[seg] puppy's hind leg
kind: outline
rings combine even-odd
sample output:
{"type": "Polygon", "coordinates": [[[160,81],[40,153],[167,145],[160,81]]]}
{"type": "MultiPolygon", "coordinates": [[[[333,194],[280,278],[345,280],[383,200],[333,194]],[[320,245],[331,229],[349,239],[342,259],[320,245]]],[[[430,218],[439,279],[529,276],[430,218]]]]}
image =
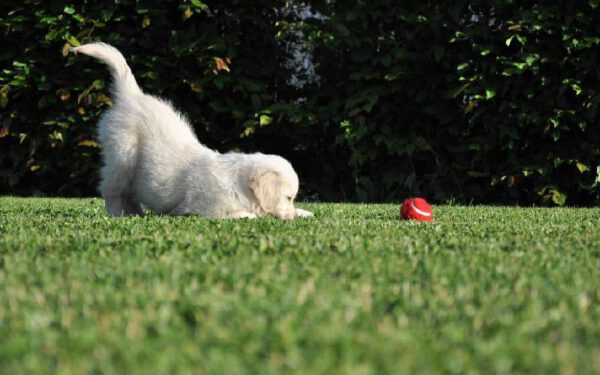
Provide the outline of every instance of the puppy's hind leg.
{"type": "Polygon", "coordinates": [[[111,196],[105,196],[105,205],[108,212],[112,216],[139,216],[143,217],[144,213],[141,206],[139,202],[138,202],[130,196],[122,195],[113,195],[111,196]]]}
{"type": "Polygon", "coordinates": [[[135,139],[121,140],[119,146],[106,141],[103,153],[104,165],[101,170],[101,181],[99,189],[105,200],[106,209],[111,216],[143,215],[140,205],[132,197],[132,185],[134,180],[137,163],[137,143],[135,139]]]}
{"type": "Polygon", "coordinates": [[[128,193],[124,192],[119,193],[114,187],[112,190],[107,189],[105,193],[102,194],[105,200],[105,206],[110,216],[144,216],[144,213],[139,202],[133,199],[128,193]]]}
{"type": "Polygon", "coordinates": [[[125,209],[126,215],[129,215],[144,216],[144,213],[141,206],[139,202],[134,199],[134,198],[130,196],[126,198],[125,203],[125,209]]]}
{"type": "Polygon", "coordinates": [[[126,211],[126,207],[123,195],[106,195],[102,194],[104,195],[106,209],[110,216],[114,216],[116,217],[121,216],[125,216],[127,215],[126,211]]]}

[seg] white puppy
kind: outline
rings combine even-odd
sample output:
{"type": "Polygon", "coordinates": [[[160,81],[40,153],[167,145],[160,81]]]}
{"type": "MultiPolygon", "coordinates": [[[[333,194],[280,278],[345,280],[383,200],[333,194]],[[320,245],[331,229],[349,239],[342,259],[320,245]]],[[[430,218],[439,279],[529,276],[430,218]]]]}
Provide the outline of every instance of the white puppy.
{"type": "Polygon", "coordinates": [[[133,215],[142,215],[141,203],[157,213],[176,215],[197,214],[213,218],[252,218],[269,215],[284,219],[312,216],[312,213],[294,207],[294,200],[298,191],[299,183],[297,175],[288,161],[276,155],[229,153],[221,154],[206,147],[199,142],[186,118],[175,110],[169,102],[144,93],[138,85],[122,54],[112,46],[102,43],[95,43],[73,48],[74,52],[88,55],[101,61],[109,67],[114,81],[113,85],[114,105],[102,115],[97,127],[102,148],[103,165],[99,190],[104,198],[107,210],[112,216],[133,215]]]}

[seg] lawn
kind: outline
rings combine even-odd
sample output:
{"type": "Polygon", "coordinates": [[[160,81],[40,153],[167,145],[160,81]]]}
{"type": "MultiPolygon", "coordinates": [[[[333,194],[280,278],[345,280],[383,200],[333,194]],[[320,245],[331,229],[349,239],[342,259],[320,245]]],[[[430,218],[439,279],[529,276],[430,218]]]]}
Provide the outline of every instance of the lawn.
{"type": "Polygon", "coordinates": [[[600,209],[476,207],[436,206],[434,223],[399,222],[397,205],[305,204],[299,206],[314,211],[317,217],[284,223],[273,219],[216,221],[197,217],[108,218],[100,199],[40,199],[0,198],[0,374],[28,373],[201,374],[307,374],[556,373],[573,374],[600,373],[600,209]]]}

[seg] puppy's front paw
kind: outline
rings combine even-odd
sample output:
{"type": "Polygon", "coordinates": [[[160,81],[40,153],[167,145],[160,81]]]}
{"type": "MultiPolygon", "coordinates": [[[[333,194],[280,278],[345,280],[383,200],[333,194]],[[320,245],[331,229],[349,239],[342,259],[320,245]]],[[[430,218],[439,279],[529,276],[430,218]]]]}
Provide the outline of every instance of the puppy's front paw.
{"type": "Polygon", "coordinates": [[[235,219],[253,219],[257,217],[256,214],[242,211],[238,211],[240,212],[231,213],[227,215],[228,218],[235,219]]]}
{"type": "Polygon", "coordinates": [[[314,215],[312,212],[297,208],[295,212],[295,216],[296,218],[307,217],[313,217],[314,215]]]}

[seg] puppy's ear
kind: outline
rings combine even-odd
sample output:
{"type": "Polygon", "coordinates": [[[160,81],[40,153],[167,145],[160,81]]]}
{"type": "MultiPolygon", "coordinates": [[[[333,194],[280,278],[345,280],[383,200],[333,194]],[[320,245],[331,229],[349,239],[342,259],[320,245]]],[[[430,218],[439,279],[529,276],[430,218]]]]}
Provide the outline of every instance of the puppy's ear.
{"type": "Polygon", "coordinates": [[[271,214],[275,210],[280,199],[282,184],[281,177],[277,172],[269,171],[254,176],[251,181],[251,188],[259,204],[264,211],[271,214]]]}

